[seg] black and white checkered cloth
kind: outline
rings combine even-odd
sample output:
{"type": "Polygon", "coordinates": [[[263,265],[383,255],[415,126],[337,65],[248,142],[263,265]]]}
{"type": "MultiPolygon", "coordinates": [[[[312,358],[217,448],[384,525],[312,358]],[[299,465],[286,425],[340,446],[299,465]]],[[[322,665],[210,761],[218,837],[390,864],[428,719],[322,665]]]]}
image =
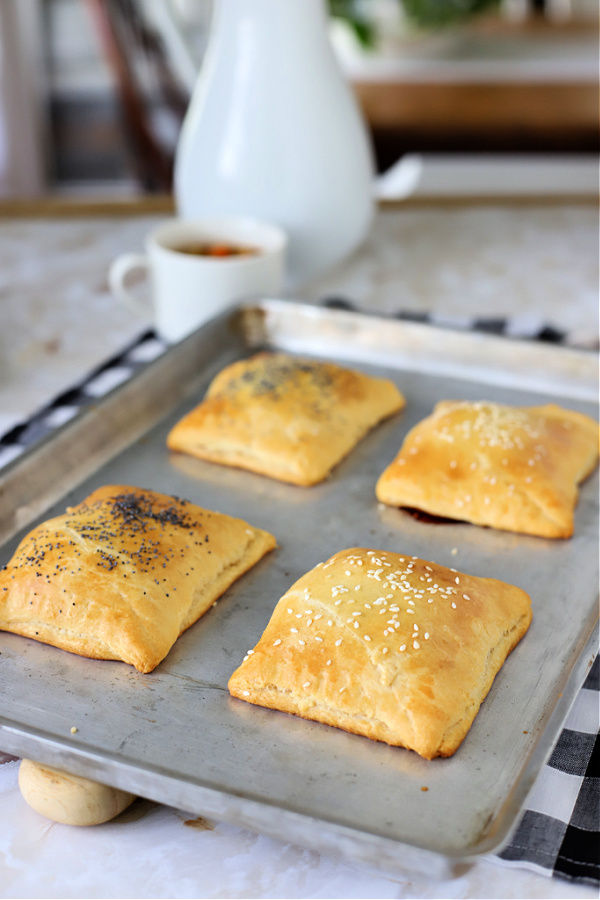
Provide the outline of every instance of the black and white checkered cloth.
{"type": "MultiPolygon", "coordinates": [[[[527,801],[527,807],[511,841],[498,857],[502,864],[526,867],[545,874],[559,876],[595,885],[600,883],[600,660],[597,656],[586,681],[578,695],[550,759],[541,772],[527,801]]],[[[149,364],[168,348],[152,331],[147,331],[121,353],[104,363],[80,383],[62,394],[29,419],[0,437],[0,468],[19,456],[24,450],[75,416],[78,412],[130,378],[139,369],[149,364]]],[[[439,316],[399,313],[395,318],[528,339],[536,339],[558,344],[569,344],[569,336],[553,328],[533,322],[517,324],[505,319],[443,319],[439,316]]],[[[327,307],[352,310],[357,308],[343,298],[329,298],[322,303],[327,307]]]]}
{"type": "Polygon", "coordinates": [[[596,656],[594,663],[570,713],[549,760],[541,772],[527,801],[527,807],[511,841],[499,856],[503,861],[527,866],[540,871],[595,885],[600,881],[600,759],[599,709],[600,687],[600,657],[596,656]]]}
{"type": "Polygon", "coordinates": [[[80,411],[128,380],[141,368],[149,364],[167,350],[167,345],[155,336],[153,330],[148,330],[139,336],[132,344],[91,372],[78,384],[60,394],[27,420],[16,425],[0,437],[0,469],[19,456],[28,448],[76,416],[80,411]]]}

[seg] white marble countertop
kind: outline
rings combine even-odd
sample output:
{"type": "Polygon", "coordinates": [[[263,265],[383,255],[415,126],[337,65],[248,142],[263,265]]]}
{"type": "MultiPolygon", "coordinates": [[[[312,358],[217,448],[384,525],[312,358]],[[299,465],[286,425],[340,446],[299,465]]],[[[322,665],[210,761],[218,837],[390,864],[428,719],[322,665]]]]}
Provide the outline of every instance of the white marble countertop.
{"type": "MultiPolygon", "coordinates": [[[[128,897],[533,898],[596,898],[598,890],[485,858],[451,881],[418,880],[371,871],[231,826],[190,817],[187,813],[140,800],[115,821],[90,829],[76,829],[46,821],[23,803],[16,783],[18,762],[3,762],[0,753],[0,897],[128,897]]],[[[364,309],[392,313],[401,310],[451,316],[504,316],[533,318],[585,339],[598,334],[597,211],[592,205],[540,204],[514,206],[408,206],[382,210],[365,245],[338,269],[306,287],[302,298],[314,302],[325,296],[345,296],[364,309]]],[[[108,294],[106,268],[117,252],[141,249],[143,236],[156,220],[156,215],[136,218],[5,219],[0,222],[0,434],[25,418],[131,341],[146,326],[108,294]]]]}

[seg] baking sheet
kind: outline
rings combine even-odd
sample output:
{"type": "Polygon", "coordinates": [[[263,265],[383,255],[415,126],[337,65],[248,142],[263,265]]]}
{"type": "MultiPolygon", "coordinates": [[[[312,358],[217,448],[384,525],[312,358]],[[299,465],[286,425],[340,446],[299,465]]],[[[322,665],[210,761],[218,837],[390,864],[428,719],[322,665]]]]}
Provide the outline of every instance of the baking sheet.
{"type": "Polygon", "coordinates": [[[405,433],[442,398],[488,399],[520,405],[556,400],[597,417],[597,359],[588,354],[282,302],[264,300],[210,323],[7,469],[0,480],[0,564],[7,562],[23,532],[37,519],[59,513],[103,483],[133,484],[183,496],[203,506],[238,516],[275,533],[280,547],[229,589],[217,605],[182,637],[156,671],[146,676],[118,662],[88,660],[14,635],[0,632],[0,746],[3,750],[57,765],[158,801],[394,871],[414,870],[447,877],[461,861],[498,849],[507,838],[536,775],[547,756],[595,653],[598,585],[598,474],[583,484],[572,540],[553,541],[458,524],[434,524],[377,504],[373,491],[378,475],[396,453],[405,433]],[[514,582],[531,594],[535,618],[529,632],[504,665],[465,740],[454,758],[426,762],[414,753],[230,698],[226,687],[229,676],[261,634],[280,595],[304,572],[340,549],[358,545],[416,555],[467,572],[514,582]],[[176,420],[201,399],[210,379],[223,365],[261,346],[351,363],[394,379],[407,398],[407,409],[369,434],[323,485],[305,489],[167,452],[165,436],[176,420]]]}

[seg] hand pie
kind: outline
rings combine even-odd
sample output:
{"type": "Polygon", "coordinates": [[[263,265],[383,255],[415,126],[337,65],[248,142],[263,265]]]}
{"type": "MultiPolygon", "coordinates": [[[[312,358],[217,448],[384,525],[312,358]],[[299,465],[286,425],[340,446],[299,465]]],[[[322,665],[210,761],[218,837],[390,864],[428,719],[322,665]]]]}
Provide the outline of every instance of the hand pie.
{"type": "Polygon", "coordinates": [[[437,404],[432,414],[409,432],[396,458],[381,475],[376,486],[377,499],[389,505],[411,507],[433,514],[500,529],[552,538],[565,538],[572,535],[578,484],[595,469],[598,458],[599,424],[586,415],[551,404],[537,407],[514,407],[488,402],[443,401],[437,404]]]}
{"type": "Polygon", "coordinates": [[[229,679],[230,694],[255,704],[295,714],[394,745],[412,749],[427,759],[452,755],[463,740],[500,667],[529,627],[531,616],[530,598],[523,590],[497,580],[471,576],[423,560],[394,553],[357,548],[341,551],[300,578],[281,598],[260,641],[229,679]]]}
{"type": "Polygon", "coordinates": [[[243,468],[294,484],[306,486],[322,481],[330,471],[358,442],[378,422],[401,409],[406,401],[392,382],[333,364],[291,357],[281,353],[260,353],[248,359],[236,362],[219,373],[211,384],[204,401],[174,426],[167,439],[168,447],[209,461],[243,468]]]}
{"type": "Polygon", "coordinates": [[[231,516],[205,510],[189,502],[156,492],[127,486],[105,486],[93,492],[85,501],[33,529],[21,542],[10,562],[0,572],[0,628],[91,658],[121,660],[146,673],[152,671],[168,653],[177,638],[199,618],[228,587],[276,545],[273,536],[231,516]]]}

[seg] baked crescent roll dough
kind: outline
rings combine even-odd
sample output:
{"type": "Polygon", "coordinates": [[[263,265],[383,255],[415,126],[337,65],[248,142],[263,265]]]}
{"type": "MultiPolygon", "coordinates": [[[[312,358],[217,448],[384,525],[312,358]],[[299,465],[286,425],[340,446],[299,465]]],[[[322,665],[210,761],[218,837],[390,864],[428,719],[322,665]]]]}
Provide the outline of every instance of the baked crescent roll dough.
{"type": "Polygon", "coordinates": [[[444,401],[437,404],[433,412],[409,432],[396,458],[381,475],[376,486],[377,499],[389,505],[413,507],[432,514],[505,530],[552,538],[565,538],[572,535],[579,483],[594,470],[598,460],[599,424],[586,415],[551,404],[535,407],[512,407],[489,402],[444,401]]]}
{"type": "Polygon", "coordinates": [[[260,353],[248,359],[237,361],[220,372],[211,384],[204,401],[177,423],[168,436],[168,447],[209,461],[243,468],[294,484],[306,486],[322,481],[339,461],[346,456],[364,435],[381,420],[400,410],[406,404],[403,396],[392,382],[333,364],[292,357],[281,353],[260,353]]]}
{"type": "Polygon", "coordinates": [[[300,578],[279,601],[261,639],[229,679],[230,694],[251,703],[291,713],[391,744],[412,749],[427,759],[452,755],[463,740],[500,667],[530,626],[531,602],[524,590],[494,579],[470,576],[424,560],[389,552],[355,548],[341,551],[300,578]]]}
{"type": "Polygon", "coordinates": [[[236,518],[203,509],[187,501],[153,491],[127,486],[105,486],[95,491],[80,504],[36,527],[23,539],[9,563],[0,572],[0,628],[91,658],[121,660],[146,673],[152,671],[165,657],[180,634],[200,618],[214,602],[233,582],[276,545],[273,536],[236,518]]]}

